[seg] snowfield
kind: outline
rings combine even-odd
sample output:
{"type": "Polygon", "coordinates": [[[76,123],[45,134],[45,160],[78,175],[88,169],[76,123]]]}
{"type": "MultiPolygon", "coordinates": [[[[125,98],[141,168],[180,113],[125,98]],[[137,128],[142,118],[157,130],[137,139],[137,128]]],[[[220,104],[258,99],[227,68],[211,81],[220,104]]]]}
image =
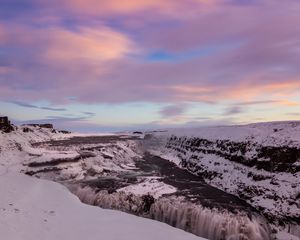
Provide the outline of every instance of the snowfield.
{"type": "Polygon", "coordinates": [[[193,128],[177,129],[170,129],[167,131],[158,131],[153,134],[160,136],[168,136],[172,135],[190,137],[200,137],[205,139],[214,140],[230,140],[234,142],[242,142],[249,141],[264,145],[265,146],[270,146],[268,145],[277,146],[287,145],[294,146],[300,146],[300,121],[275,122],[255,123],[245,125],[219,126],[193,128]]]}
{"type": "MultiPolygon", "coordinates": [[[[80,202],[78,198],[69,192],[67,188],[57,183],[23,175],[20,171],[24,169],[23,164],[35,160],[39,162],[47,161],[53,158],[62,158],[61,153],[55,152],[48,152],[42,148],[32,148],[31,143],[43,141],[48,141],[52,139],[64,139],[75,135],[55,133],[48,129],[29,127],[32,131],[24,133],[23,130],[24,126],[15,131],[5,134],[0,133],[0,227],[1,239],[10,240],[64,240],[68,239],[73,240],[80,240],[84,239],[89,240],[99,239],[112,240],[126,239],[131,240],[137,239],[154,240],[154,239],[195,240],[200,238],[188,233],[170,226],[166,224],[151,220],[138,217],[124,213],[110,210],[104,210],[99,208],[86,205],[80,202]],[[40,158],[44,153],[47,158],[40,158]]],[[[70,158],[76,156],[76,151],[72,152],[66,152],[66,156],[70,158]]]]}
{"type": "Polygon", "coordinates": [[[173,228],[165,224],[120,212],[109,210],[105,210],[83,204],[63,186],[46,180],[41,180],[16,173],[9,173],[0,177],[0,214],[1,212],[0,225],[1,239],[12,240],[64,240],[68,239],[75,240],[93,240],[97,239],[114,240],[120,239],[137,240],[143,239],[147,240],[162,239],[186,240],[201,239],[197,237],[178,229],[173,228]]]}

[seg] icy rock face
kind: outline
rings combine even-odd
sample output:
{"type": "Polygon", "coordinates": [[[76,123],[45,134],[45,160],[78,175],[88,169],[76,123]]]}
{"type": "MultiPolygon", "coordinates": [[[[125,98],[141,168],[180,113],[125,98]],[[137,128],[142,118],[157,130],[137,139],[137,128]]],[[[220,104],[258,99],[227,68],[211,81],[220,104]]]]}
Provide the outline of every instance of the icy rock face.
{"type": "MultiPolygon", "coordinates": [[[[154,150],[153,153],[170,160],[182,167],[187,169],[191,172],[203,177],[208,183],[245,200],[266,216],[269,221],[275,225],[277,229],[286,231],[294,235],[299,237],[300,211],[299,197],[300,191],[300,145],[296,141],[292,141],[286,136],[275,138],[267,134],[265,136],[260,133],[259,138],[256,135],[252,136],[230,136],[226,138],[220,129],[216,128],[212,128],[210,133],[204,131],[203,135],[195,133],[191,135],[178,134],[154,135],[152,140],[148,136],[149,144],[154,150]],[[155,142],[160,142],[160,144],[155,146],[155,142]]],[[[230,127],[232,132],[237,131],[234,127],[230,127]]],[[[232,133],[230,135],[240,135],[232,133]]]]}
{"type": "Polygon", "coordinates": [[[226,211],[220,211],[213,209],[204,208],[198,205],[187,203],[182,199],[174,197],[164,197],[155,199],[149,195],[139,196],[118,192],[110,194],[106,191],[97,192],[89,187],[82,187],[73,185],[68,187],[72,192],[79,197],[81,201],[88,204],[110,209],[115,209],[160,221],[192,233],[198,236],[214,240],[266,240],[270,239],[271,234],[267,224],[264,219],[258,216],[256,217],[252,216],[251,219],[245,214],[233,214],[226,211]]]}
{"type": "Polygon", "coordinates": [[[194,153],[191,157],[197,159],[197,154],[212,154],[230,161],[239,163],[249,167],[255,166],[258,169],[262,169],[269,172],[281,172],[296,173],[300,171],[300,165],[297,164],[300,158],[300,147],[280,146],[263,146],[251,141],[243,142],[235,142],[227,140],[218,140],[212,141],[196,137],[189,138],[187,137],[177,137],[173,135],[169,139],[166,148],[172,149],[176,151],[182,151],[182,155],[186,154],[187,152],[194,153]]]}
{"type": "Polygon", "coordinates": [[[104,190],[98,192],[88,186],[82,187],[75,185],[71,185],[67,187],[71,190],[70,191],[77,195],[82,202],[91,205],[97,206],[108,209],[113,209],[122,211],[130,213],[137,215],[143,215],[148,213],[153,202],[154,202],[154,198],[149,195],[141,196],[141,197],[131,194],[127,194],[123,192],[108,193],[108,191],[104,190]]]}

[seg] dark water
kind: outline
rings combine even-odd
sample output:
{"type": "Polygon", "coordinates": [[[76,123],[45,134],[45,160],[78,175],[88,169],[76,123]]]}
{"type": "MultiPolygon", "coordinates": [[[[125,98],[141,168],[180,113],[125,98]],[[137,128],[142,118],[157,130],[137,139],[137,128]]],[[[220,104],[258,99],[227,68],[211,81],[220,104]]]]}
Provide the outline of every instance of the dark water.
{"type": "Polygon", "coordinates": [[[165,159],[146,153],[142,159],[136,159],[135,164],[137,169],[119,173],[111,173],[111,176],[100,176],[96,179],[85,181],[86,180],[81,181],[81,184],[89,186],[98,190],[106,190],[110,193],[114,192],[118,189],[126,186],[140,182],[147,177],[160,177],[159,180],[167,184],[175,187],[178,191],[169,195],[174,195],[178,197],[184,197],[189,202],[202,205],[204,207],[221,209],[225,209],[231,212],[235,213],[243,211],[250,215],[256,210],[244,201],[235,196],[220,190],[205,183],[202,178],[191,173],[184,169],[179,168],[177,165],[165,159]]]}
{"type": "Polygon", "coordinates": [[[191,173],[184,169],[179,168],[177,165],[169,161],[156,156],[153,156],[147,153],[142,160],[136,161],[136,165],[139,170],[145,173],[149,173],[153,176],[157,176],[162,177],[162,181],[167,184],[171,185],[178,189],[178,191],[175,195],[179,196],[183,196],[191,202],[196,203],[200,203],[202,206],[211,208],[226,209],[233,212],[242,211],[240,210],[250,213],[256,210],[244,201],[233,195],[227,193],[209,185],[204,182],[202,178],[191,173]]]}
{"type": "Polygon", "coordinates": [[[73,137],[69,139],[57,140],[48,141],[48,142],[35,143],[34,146],[46,145],[53,146],[69,146],[76,145],[93,144],[112,143],[119,141],[136,140],[137,140],[141,139],[137,136],[131,136],[123,135],[125,136],[119,135],[108,135],[106,136],[93,136],[73,137]]]}

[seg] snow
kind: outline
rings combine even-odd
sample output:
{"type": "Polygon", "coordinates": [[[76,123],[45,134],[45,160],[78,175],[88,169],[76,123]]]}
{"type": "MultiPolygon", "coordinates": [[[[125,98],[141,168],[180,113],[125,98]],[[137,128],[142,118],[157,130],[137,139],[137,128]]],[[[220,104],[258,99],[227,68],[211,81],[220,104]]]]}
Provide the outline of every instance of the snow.
{"type": "Polygon", "coordinates": [[[165,194],[169,194],[174,193],[178,190],[176,188],[172,186],[159,181],[159,179],[151,177],[147,177],[146,180],[140,183],[132,185],[130,185],[126,187],[118,189],[118,192],[132,193],[132,194],[140,196],[150,194],[156,199],[164,195],[165,194]]]}
{"type": "Polygon", "coordinates": [[[210,140],[216,140],[247,141],[249,140],[266,146],[269,145],[275,146],[288,145],[300,145],[300,121],[296,121],[290,122],[275,122],[257,123],[245,125],[222,126],[202,127],[197,128],[169,129],[168,131],[160,132],[155,132],[155,135],[160,136],[167,136],[174,135],[178,136],[195,137],[199,137],[210,140]]]}
{"type": "Polygon", "coordinates": [[[293,235],[286,232],[281,231],[277,234],[277,238],[281,240],[281,239],[284,240],[299,240],[299,237],[293,235]]]}
{"type": "MultiPolygon", "coordinates": [[[[37,148],[32,148],[31,143],[55,140],[60,140],[72,137],[105,136],[113,134],[83,134],[75,133],[69,134],[55,133],[48,129],[29,127],[32,131],[23,133],[24,126],[15,131],[7,134],[0,133],[0,225],[1,238],[12,240],[59,239],[136,239],[199,239],[199,238],[161,223],[117,212],[84,205],[64,187],[56,183],[29,177],[19,173],[27,168],[26,164],[33,162],[46,162],[56,159],[71,159],[77,157],[82,146],[61,147],[52,147],[48,145],[42,145],[37,148]]],[[[155,132],[158,148],[152,151],[152,154],[161,156],[180,165],[183,158],[193,161],[192,156],[197,156],[196,166],[208,171],[212,171],[218,174],[207,182],[210,184],[238,196],[240,190],[249,187],[261,190],[263,194],[251,197],[249,203],[255,207],[263,207],[265,212],[277,215],[295,216],[299,210],[297,203],[290,203],[286,200],[294,198],[299,190],[300,180],[299,172],[293,174],[285,172],[279,173],[273,173],[246,166],[237,162],[233,162],[214,154],[189,151],[179,144],[175,146],[184,152],[178,152],[173,149],[165,149],[165,144],[171,135],[182,136],[188,138],[196,137],[211,140],[228,140],[234,142],[250,142],[246,154],[249,159],[256,155],[255,144],[266,146],[300,146],[300,122],[275,122],[237,126],[209,127],[194,129],[173,129],[163,133],[155,132]],[[249,175],[253,174],[267,177],[266,179],[255,181],[249,175]],[[277,195],[279,200],[267,197],[277,195]]],[[[112,143],[90,144],[85,144],[85,148],[99,148],[96,156],[80,161],[61,164],[62,169],[59,175],[64,179],[70,179],[79,180],[84,178],[87,171],[103,174],[104,170],[115,172],[128,171],[136,169],[133,159],[140,156],[137,148],[141,147],[135,141],[127,140],[112,143]]],[[[131,193],[138,196],[149,193],[157,199],[164,195],[176,192],[175,188],[162,182],[157,178],[146,178],[141,182],[118,189],[119,193],[131,193]]],[[[299,228],[295,227],[292,231],[294,235],[288,234],[286,229],[278,229],[277,238],[282,240],[297,239],[299,228]]],[[[300,165],[299,161],[293,165],[300,165]]]]}
{"type": "Polygon", "coordinates": [[[115,240],[119,239],[138,240],[142,239],[146,240],[163,239],[185,240],[202,239],[178,229],[173,228],[165,224],[150,220],[129,215],[125,213],[102,209],[82,204],[77,197],[73,195],[62,185],[44,180],[41,180],[15,173],[9,173],[0,177],[0,212],[1,212],[0,225],[1,239],[18,240],[51,240],[55,239],[62,240],[68,239],[73,240],[80,240],[84,239],[89,240],[96,239],[115,240]]]}
{"type": "MultiPolygon", "coordinates": [[[[202,239],[191,234],[162,223],[148,219],[141,218],[121,212],[110,210],[106,210],[81,203],[77,197],[69,192],[67,188],[57,183],[24,175],[19,171],[24,170],[23,164],[32,161],[42,161],[64,157],[72,157],[77,156],[76,150],[63,152],[55,150],[51,151],[44,148],[32,148],[31,143],[56,139],[62,139],[69,138],[77,134],[70,134],[52,133],[50,129],[45,129],[33,127],[27,127],[33,130],[24,134],[22,126],[15,131],[7,134],[0,133],[0,227],[1,239],[12,240],[51,240],[55,239],[60,240],[64,240],[68,239],[73,240],[91,240],[95,239],[116,240],[120,239],[127,240],[143,239],[145,240],[164,239],[185,240],[202,239]]],[[[99,159],[89,158],[93,161],[103,161],[105,166],[115,169],[122,169],[121,166],[134,167],[131,162],[124,161],[115,153],[116,162],[110,163],[106,162],[104,158],[99,159]]],[[[79,163],[74,163],[70,169],[64,170],[66,174],[78,174],[80,179],[82,168],[79,163]]],[[[124,150],[128,156],[134,155],[126,142],[117,147],[124,150]]],[[[96,171],[102,171],[102,168],[96,166],[96,171]]],[[[114,147],[108,154],[114,153],[114,147]]]]}

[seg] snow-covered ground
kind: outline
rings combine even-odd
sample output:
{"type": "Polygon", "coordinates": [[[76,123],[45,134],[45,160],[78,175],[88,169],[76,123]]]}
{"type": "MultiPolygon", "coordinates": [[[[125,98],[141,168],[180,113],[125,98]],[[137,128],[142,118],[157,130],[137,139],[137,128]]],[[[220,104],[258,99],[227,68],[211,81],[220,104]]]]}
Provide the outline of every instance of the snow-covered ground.
{"type": "Polygon", "coordinates": [[[133,216],[125,213],[102,209],[86,205],[80,202],[78,198],[70,193],[66,188],[59,184],[26,176],[15,172],[11,172],[0,176],[0,227],[1,239],[12,240],[64,240],[68,239],[73,240],[80,240],[84,239],[89,240],[103,239],[108,240],[122,240],[120,239],[137,240],[143,239],[147,240],[162,239],[195,240],[200,238],[193,235],[159,222],[133,216]]]}
{"type": "Polygon", "coordinates": [[[194,128],[170,129],[166,131],[156,131],[154,134],[158,136],[167,136],[174,135],[178,136],[195,137],[200,137],[205,139],[214,140],[229,140],[237,142],[244,142],[249,141],[268,146],[283,146],[281,145],[300,146],[300,121],[295,121],[291,122],[287,121],[285,122],[274,122],[256,123],[245,125],[219,126],[204,127],[194,128]]]}
{"type": "MultiPolygon", "coordinates": [[[[74,134],[67,134],[55,133],[48,129],[29,127],[31,131],[27,132],[23,132],[23,127],[19,127],[17,130],[10,133],[0,133],[0,227],[1,239],[12,240],[51,240],[56,239],[61,240],[104,239],[108,240],[129,239],[127,240],[142,239],[148,240],[157,239],[177,239],[183,240],[202,239],[193,235],[165,224],[120,212],[102,209],[86,205],[80,202],[78,198],[72,194],[63,186],[56,183],[27,176],[19,172],[25,169],[24,164],[34,161],[40,162],[47,161],[50,159],[61,158],[61,152],[54,151],[52,152],[43,148],[32,148],[31,143],[45,141],[69,138],[74,134]],[[40,157],[45,153],[46,159],[40,157]]],[[[69,151],[64,155],[70,158],[76,157],[76,152],[69,151]]],[[[132,167],[129,163],[128,167],[132,167]]],[[[122,162],[123,165],[127,163],[122,162]]]]}

